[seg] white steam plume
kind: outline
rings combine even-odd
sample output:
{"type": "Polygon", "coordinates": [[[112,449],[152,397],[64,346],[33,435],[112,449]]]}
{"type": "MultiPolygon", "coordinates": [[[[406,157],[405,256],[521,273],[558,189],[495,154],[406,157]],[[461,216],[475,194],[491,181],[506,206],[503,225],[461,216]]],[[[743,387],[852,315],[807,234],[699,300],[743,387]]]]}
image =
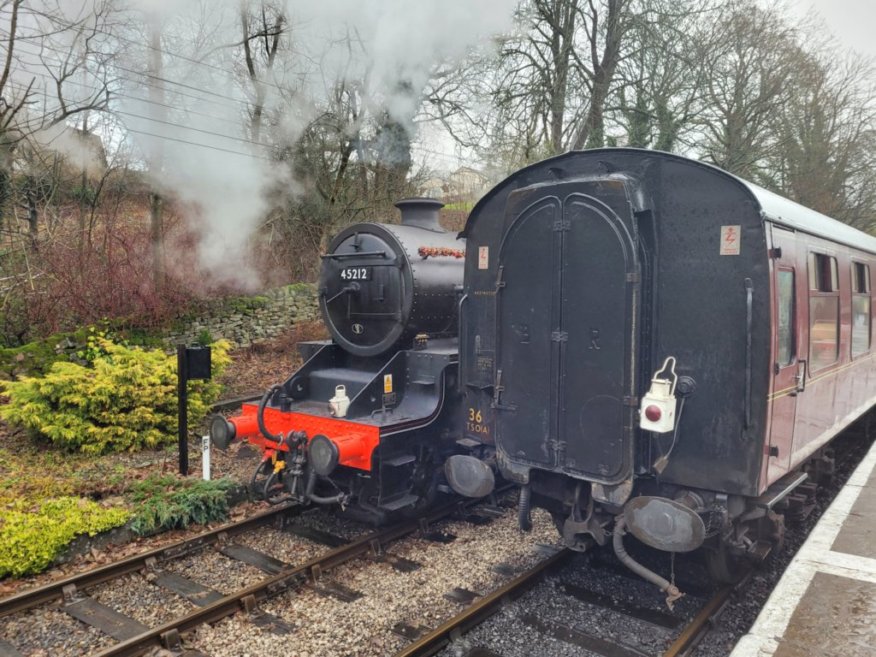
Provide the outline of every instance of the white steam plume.
{"type": "MultiPolygon", "coordinates": [[[[252,287],[258,284],[245,262],[247,242],[270,207],[265,194],[278,185],[294,186],[287,169],[270,160],[267,148],[251,142],[245,125],[252,89],[244,69],[239,47],[241,35],[239,0],[187,3],[164,0],[134,0],[134,7],[142,12],[142,32],[131,40],[145,45],[120,44],[131,52],[122,75],[126,79],[125,96],[119,100],[123,119],[145,154],[162,163],[152,172],[159,187],[198,207],[205,226],[199,254],[203,263],[220,282],[234,282],[252,287]],[[143,76],[150,54],[147,21],[158,21],[162,32],[162,81],[143,76]],[[152,85],[162,85],[165,107],[158,106],[152,85]]],[[[435,65],[461,59],[471,48],[489,45],[491,36],[510,29],[515,0],[358,0],[286,0],[283,6],[287,29],[270,79],[266,79],[266,115],[282,116],[283,141],[289,143],[299,136],[339,79],[359,82],[364,100],[375,113],[380,107],[411,132],[423,90],[435,65]]]]}

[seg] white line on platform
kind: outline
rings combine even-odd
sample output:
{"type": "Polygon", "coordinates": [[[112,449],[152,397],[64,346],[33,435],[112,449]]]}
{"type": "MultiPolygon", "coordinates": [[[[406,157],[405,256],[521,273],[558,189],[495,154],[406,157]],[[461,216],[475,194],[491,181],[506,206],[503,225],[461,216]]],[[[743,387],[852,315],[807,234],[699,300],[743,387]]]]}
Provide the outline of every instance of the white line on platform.
{"type": "Polygon", "coordinates": [[[876,466],[876,446],[874,444],[854,472],[789,565],[748,634],[737,643],[729,657],[770,657],[776,651],[779,641],[785,632],[791,617],[816,572],[823,572],[865,581],[876,582],[876,560],[833,552],[831,547],[851,509],[876,466]]]}

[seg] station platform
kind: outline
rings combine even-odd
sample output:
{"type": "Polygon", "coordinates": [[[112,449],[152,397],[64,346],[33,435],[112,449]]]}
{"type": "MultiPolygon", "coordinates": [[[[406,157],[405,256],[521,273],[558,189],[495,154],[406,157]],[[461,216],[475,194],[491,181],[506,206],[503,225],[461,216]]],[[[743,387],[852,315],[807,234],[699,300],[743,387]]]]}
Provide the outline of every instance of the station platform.
{"type": "Polygon", "coordinates": [[[750,630],[735,646],[730,657],[873,657],[876,653],[876,444],[874,444],[793,559],[750,630]]]}

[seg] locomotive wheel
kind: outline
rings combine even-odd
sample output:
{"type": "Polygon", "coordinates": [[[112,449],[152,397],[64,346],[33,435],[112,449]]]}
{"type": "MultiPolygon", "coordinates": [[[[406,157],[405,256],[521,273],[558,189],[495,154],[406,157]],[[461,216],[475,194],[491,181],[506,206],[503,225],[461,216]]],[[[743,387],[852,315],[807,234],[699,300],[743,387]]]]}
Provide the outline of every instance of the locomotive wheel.
{"type": "Polygon", "coordinates": [[[413,476],[411,492],[419,497],[418,501],[409,507],[400,511],[400,515],[405,518],[415,518],[420,516],[432,506],[435,502],[438,494],[439,470],[437,467],[429,467],[433,465],[430,459],[424,467],[418,467],[413,476]]]}

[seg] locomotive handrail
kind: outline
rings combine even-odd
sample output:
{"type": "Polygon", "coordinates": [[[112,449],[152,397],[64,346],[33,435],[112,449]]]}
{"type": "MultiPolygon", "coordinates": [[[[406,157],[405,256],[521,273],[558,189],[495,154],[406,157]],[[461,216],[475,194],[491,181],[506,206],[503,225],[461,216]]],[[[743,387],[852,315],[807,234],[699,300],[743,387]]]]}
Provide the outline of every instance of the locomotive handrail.
{"type": "Polygon", "coordinates": [[[753,284],[752,279],[746,278],[744,282],[746,293],[746,358],[744,403],[745,417],[745,426],[747,430],[751,425],[751,387],[752,365],[752,334],[753,312],[753,284]]]}
{"type": "Polygon", "coordinates": [[[381,257],[385,258],[387,255],[385,251],[370,251],[366,252],[343,253],[332,253],[319,255],[321,259],[344,259],[360,257],[381,257]]]}
{"type": "Polygon", "coordinates": [[[464,356],[466,343],[464,339],[464,329],[464,315],[462,311],[465,303],[468,299],[468,293],[462,295],[458,304],[458,320],[459,348],[458,352],[459,372],[457,378],[457,389],[460,394],[464,393],[463,376],[467,371],[465,367],[466,363],[464,356]]]}

